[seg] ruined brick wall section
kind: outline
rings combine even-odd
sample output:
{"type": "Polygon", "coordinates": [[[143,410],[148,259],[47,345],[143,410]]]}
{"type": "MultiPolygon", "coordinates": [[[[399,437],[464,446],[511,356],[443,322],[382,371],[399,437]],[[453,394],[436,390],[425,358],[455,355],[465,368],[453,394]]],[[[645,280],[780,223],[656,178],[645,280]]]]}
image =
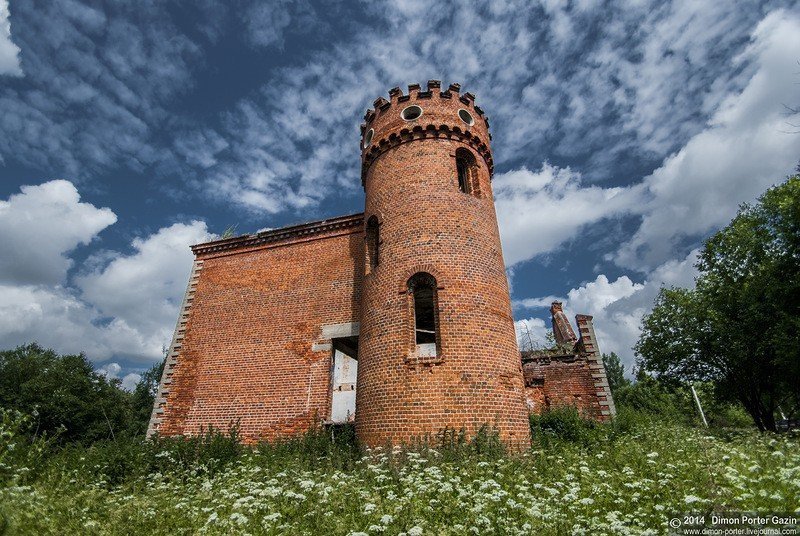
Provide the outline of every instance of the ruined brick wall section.
{"type": "Polygon", "coordinates": [[[433,80],[426,91],[411,85],[407,96],[393,89],[390,101],[378,101],[365,130],[374,130],[373,144],[364,149],[366,201],[365,220],[375,214],[380,224],[379,265],[365,277],[359,346],[356,432],[360,441],[369,446],[409,443],[449,427],[473,433],[485,424],[495,427],[509,446],[527,448],[531,437],[526,416],[523,381],[491,187],[491,154],[488,148],[488,125],[470,97],[461,98],[455,85],[444,93],[433,80]],[[415,356],[413,300],[406,285],[410,277],[419,272],[430,273],[437,281],[438,355],[434,359],[415,356]],[[457,150],[468,150],[474,156],[478,195],[461,192],[455,165],[457,150]],[[424,113],[415,121],[403,121],[400,111],[413,104],[421,106],[424,113]],[[470,111],[476,122],[471,127],[458,118],[461,108],[470,111]]]}
{"type": "Polygon", "coordinates": [[[162,413],[156,431],[162,435],[196,435],[211,427],[227,431],[230,425],[238,423],[241,436],[246,443],[301,433],[330,417],[332,337],[357,331],[363,268],[363,215],[338,218],[336,225],[314,229],[277,230],[263,238],[255,236],[204,245],[196,253],[203,268],[194,284],[194,293],[176,363],[170,368],[169,387],[159,404],[162,413]]]}
{"type": "Polygon", "coordinates": [[[181,304],[179,316],[173,335],[160,381],[146,435],[149,439],[157,432],[161,422],[167,395],[169,394],[172,381],[172,375],[179,357],[192,303],[200,272],[204,261],[194,260],[186,290],[181,304]]]}
{"type": "Polygon", "coordinates": [[[596,390],[591,368],[588,360],[579,356],[548,360],[543,363],[529,362],[523,366],[526,380],[526,400],[529,412],[537,414],[559,407],[574,407],[586,418],[602,420],[603,416],[599,398],[596,395],[596,390]]]}
{"type": "Polygon", "coordinates": [[[616,414],[616,410],[611,392],[602,358],[593,326],[592,316],[580,314],[576,316],[576,322],[580,336],[578,345],[586,355],[594,385],[596,396],[600,405],[600,409],[601,419],[606,420],[613,418],[616,414]]]}

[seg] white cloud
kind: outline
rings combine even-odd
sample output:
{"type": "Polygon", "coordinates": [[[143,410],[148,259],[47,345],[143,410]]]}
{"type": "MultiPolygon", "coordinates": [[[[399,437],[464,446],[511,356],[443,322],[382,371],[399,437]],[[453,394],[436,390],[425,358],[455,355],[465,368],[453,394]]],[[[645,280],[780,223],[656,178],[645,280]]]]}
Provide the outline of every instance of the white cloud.
{"type": "MultiPolygon", "coordinates": [[[[574,324],[574,314],[591,314],[594,318],[594,325],[601,352],[607,353],[614,352],[618,354],[629,372],[634,362],[634,354],[632,349],[640,335],[641,321],[644,315],[651,311],[655,297],[662,286],[693,287],[697,272],[694,266],[697,259],[698,250],[694,250],[685,258],[679,261],[675,260],[664,263],[647,276],[641,283],[636,283],[626,276],[622,276],[611,282],[606,275],[601,274],[595,279],[569,291],[566,297],[558,300],[563,302],[565,311],[574,324]]],[[[544,298],[537,298],[515,301],[515,306],[519,308],[547,308],[555,298],[551,296],[544,298]]]]}
{"type": "Polygon", "coordinates": [[[69,290],[59,286],[27,285],[0,285],[0,347],[9,348],[34,341],[63,353],[77,354],[82,352],[95,362],[106,360],[115,354],[133,356],[140,356],[145,342],[140,334],[121,321],[115,319],[108,324],[103,324],[100,314],[88,304],[77,297],[69,290]]]}
{"type": "Polygon", "coordinates": [[[162,347],[169,343],[193,260],[189,245],[210,240],[213,236],[208,231],[204,222],[193,221],[187,224],[176,223],[145,238],[135,238],[131,244],[135,252],[129,255],[115,254],[111,263],[75,277],[75,284],[81,291],[82,298],[93,305],[103,316],[114,318],[116,322],[138,334],[141,344],[137,350],[139,358],[156,359],[162,356],[162,347]]]}
{"type": "Polygon", "coordinates": [[[7,201],[0,200],[0,240],[9,253],[0,258],[0,347],[8,348],[33,341],[66,353],[84,353],[97,363],[118,355],[133,361],[151,362],[163,357],[162,348],[169,343],[193,260],[189,245],[213,238],[203,222],[177,223],[132,242],[133,253],[127,255],[112,251],[95,252],[80,269],[72,285],[67,285],[66,272],[72,264],[69,254],[77,245],[89,243],[101,230],[115,222],[117,218],[111,210],[80,202],[80,196],[72,183],[60,179],[35,186],[23,186],[21,194],[12,195],[7,201]]]}
{"type": "Polygon", "coordinates": [[[739,203],[753,200],[769,186],[782,180],[797,164],[800,153],[800,136],[786,133],[786,116],[782,103],[792,103],[798,100],[797,60],[800,49],[800,17],[780,10],[767,15],[754,30],[750,47],[737,59],[737,63],[753,62],[757,67],[742,91],[729,94],[721,103],[706,129],[690,139],[683,148],[664,162],[662,166],[644,181],[649,199],[645,208],[642,224],[635,234],[613,257],[618,264],[646,271],[672,257],[684,238],[698,236],[725,225],[735,214],[739,203]]]}
{"type": "Polygon", "coordinates": [[[116,215],[109,208],[98,208],[89,203],[80,202],[80,195],[72,183],[64,180],[55,180],[35,186],[23,186],[20,194],[13,195],[6,201],[0,199],[0,241],[3,245],[4,253],[0,258],[0,283],[41,284],[61,284],[73,262],[66,256],[80,244],[88,244],[102,230],[116,222],[116,215]]]}
{"type": "Polygon", "coordinates": [[[640,188],[604,188],[597,186],[581,186],[581,176],[568,168],[559,168],[546,163],[538,172],[532,172],[525,168],[497,175],[494,180],[493,188],[506,265],[511,266],[553,250],[563,243],[573,238],[583,226],[607,218],[621,215],[636,209],[640,188]]]}
{"type": "Polygon", "coordinates": [[[0,0],[0,75],[22,76],[23,74],[18,57],[20,50],[18,46],[13,43],[11,36],[11,29],[9,17],[9,9],[8,0],[0,0]]]}
{"type": "Polygon", "coordinates": [[[587,283],[577,289],[570,290],[568,294],[569,306],[577,312],[602,310],[621,299],[627,298],[643,289],[645,285],[635,283],[626,276],[622,276],[611,283],[604,274],[599,274],[595,281],[587,283]]]}
{"type": "MultiPolygon", "coordinates": [[[[241,16],[246,30],[246,36],[252,45],[260,47],[275,47],[283,49],[285,38],[285,34],[290,32],[299,34],[320,33],[322,27],[314,7],[306,0],[276,0],[267,4],[255,1],[241,16]]],[[[328,3],[325,8],[332,9],[332,5],[328,3]]]]}
{"type": "Polygon", "coordinates": [[[141,379],[141,375],[134,373],[129,373],[120,378],[120,374],[122,370],[122,366],[115,362],[105,364],[96,371],[111,380],[119,379],[121,383],[121,387],[125,390],[129,391],[133,391],[138,383],[141,379]]]}
{"type": "Polygon", "coordinates": [[[530,317],[532,318],[517,320],[514,324],[519,347],[524,349],[530,346],[537,347],[544,347],[546,344],[546,338],[550,328],[542,318],[530,317]]]}
{"type": "Polygon", "coordinates": [[[201,58],[199,47],[172,23],[168,8],[158,3],[148,5],[147,10],[136,4],[89,5],[80,1],[31,2],[22,0],[13,4],[13,40],[23,50],[26,77],[17,85],[0,85],[0,159],[10,159],[36,169],[56,169],[73,176],[95,177],[116,166],[137,170],[171,161],[172,153],[163,146],[163,139],[152,139],[166,124],[180,121],[178,113],[168,113],[165,107],[191,86],[190,62],[201,58]]]}

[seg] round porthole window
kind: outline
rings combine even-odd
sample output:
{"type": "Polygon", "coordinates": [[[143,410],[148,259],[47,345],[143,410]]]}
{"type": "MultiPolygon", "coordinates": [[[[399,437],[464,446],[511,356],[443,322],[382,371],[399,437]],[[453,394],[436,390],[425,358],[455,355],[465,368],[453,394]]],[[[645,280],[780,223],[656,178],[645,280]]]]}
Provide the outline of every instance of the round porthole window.
{"type": "Polygon", "coordinates": [[[366,134],[364,138],[363,147],[363,148],[367,148],[371,143],[374,135],[374,129],[370,129],[366,134]]]}
{"type": "Polygon", "coordinates": [[[474,119],[472,115],[466,110],[464,109],[460,109],[462,110],[459,110],[458,114],[461,120],[470,126],[474,125],[474,119]]]}
{"type": "Polygon", "coordinates": [[[421,116],[423,112],[422,108],[416,105],[411,105],[413,106],[409,106],[402,110],[401,116],[404,120],[409,121],[415,120],[421,116]]]}

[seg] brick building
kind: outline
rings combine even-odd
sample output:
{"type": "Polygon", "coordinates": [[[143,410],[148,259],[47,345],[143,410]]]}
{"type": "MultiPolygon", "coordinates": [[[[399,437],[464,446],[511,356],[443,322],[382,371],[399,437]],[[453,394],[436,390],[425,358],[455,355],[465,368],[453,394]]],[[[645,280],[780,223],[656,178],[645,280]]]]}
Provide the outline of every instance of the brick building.
{"type": "MultiPolygon", "coordinates": [[[[590,317],[579,317],[580,340],[575,340],[576,360],[588,364],[577,381],[566,368],[558,377],[530,373],[534,360],[529,355],[524,376],[516,338],[491,186],[493,165],[488,120],[470,93],[461,94],[457,83],[443,91],[438,81],[429,81],[425,89],[413,84],[405,95],[397,87],[365,113],[361,142],[366,212],[197,245],[192,248],[196,258],[147,434],[190,435],[212,426],[223,430],[236,421],[245,440],[269,439],[301,432],[317,424],[354,421],[359,441],[371,446],[409,442],[448,427],[466,430],[470,435],[487,423],[513,448],[529,444],[528,412],[532,397],[575,403],[599,419],[609,414],[610,393],[605,396],[590,317]],[[578,396],[555,398],[555,392],[579,390],[578,396]]],[[[562,370],[551,361],[536,360],[538,370],[562,370]]]]}

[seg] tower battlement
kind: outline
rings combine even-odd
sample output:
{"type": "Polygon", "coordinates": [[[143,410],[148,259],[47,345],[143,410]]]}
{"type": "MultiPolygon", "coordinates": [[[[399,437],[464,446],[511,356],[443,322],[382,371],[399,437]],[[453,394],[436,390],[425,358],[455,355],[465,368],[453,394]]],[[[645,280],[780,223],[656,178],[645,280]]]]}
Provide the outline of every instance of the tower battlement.
{"type": "Polygon", "coordinates": [[[446,139],[460,141],[472,147],[485,161],[491,175],[493,168],[493,159],[490,145],[491,137],[488,118],[482,109],[475,104],[475,96],[469,92],[461,94],[461,85],[452,83],[446,90],[442,90],[440,80],[429,80],[425,92],[419,84],[410,84],[406,95],[398,86],[389,91],[389,101],[381,96],[373,102],[374,108],[368,109],[364,117],[365,122],[361,126],[362,185],[365,184],[368,169],[374,161],[387,151],[401,144],[422,139],[446,139]]]}

